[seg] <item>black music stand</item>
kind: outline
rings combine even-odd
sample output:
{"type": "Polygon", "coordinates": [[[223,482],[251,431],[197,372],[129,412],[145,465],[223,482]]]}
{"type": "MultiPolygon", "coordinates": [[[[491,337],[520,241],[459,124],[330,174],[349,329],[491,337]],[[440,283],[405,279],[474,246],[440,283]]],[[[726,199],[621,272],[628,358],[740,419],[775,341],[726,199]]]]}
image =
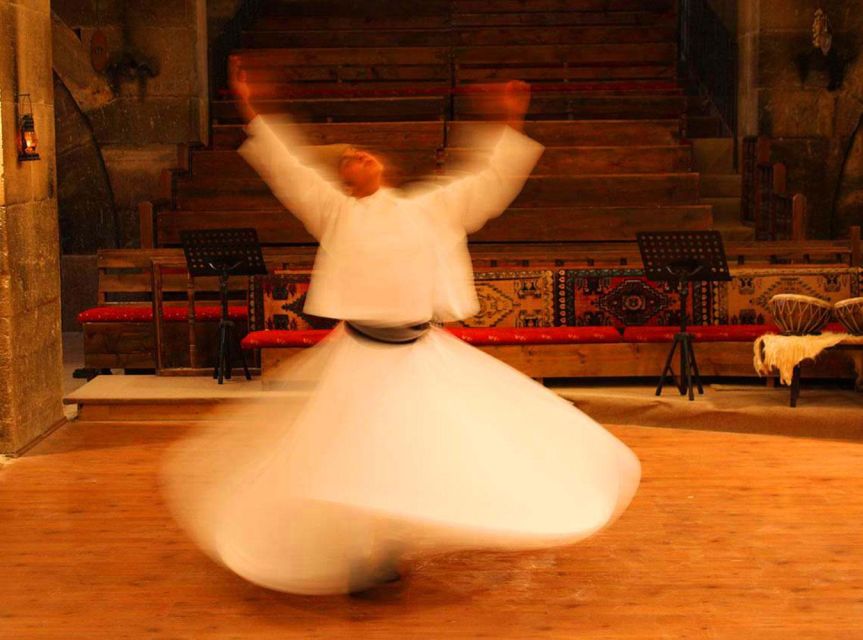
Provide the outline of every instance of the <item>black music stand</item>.
{"type": "Polygon", "coordinates": [[[677,385],[681,395],[688,394],[690,401],[694,400],[693,384],[697,387],[699,395],[704,393],[695,355],[693,335],[688,332],[687,304],[690,283],[701,281],[731,281],[721,235],[718,231],[693,231],[689,232],[638,232],[637,239],[646,275],[650,280],[668,282],[674,285],[680,298],[681,312],[680,330],[674,337],[672,346],[667,356],[656,392],[657,396],[661,395],[666,379],[675,379],[672,363],[676,351],[680,346],[680,379],[677,385]]]}
{"type": "Polygon", "coordinates": [[[246,379],[251,379],[245,356],[239,344],[239,337],[235,332],[234,322],[229,319],[228,306],[228,281],[231,276],[242,276],[265,275],[267,271],[255,228],[239,228],[235,229],[216,229],[190,230],[181,232],[181,239],[190,276],[218,276],[221,307],[221,316],[219,324],[219,351],[213,377],[218,379],[218,383],[222,384],[224,378],[230,379],[232,374],[231,353],[232,347],[236,341],[236,349],[240,355],[246,379]]]}

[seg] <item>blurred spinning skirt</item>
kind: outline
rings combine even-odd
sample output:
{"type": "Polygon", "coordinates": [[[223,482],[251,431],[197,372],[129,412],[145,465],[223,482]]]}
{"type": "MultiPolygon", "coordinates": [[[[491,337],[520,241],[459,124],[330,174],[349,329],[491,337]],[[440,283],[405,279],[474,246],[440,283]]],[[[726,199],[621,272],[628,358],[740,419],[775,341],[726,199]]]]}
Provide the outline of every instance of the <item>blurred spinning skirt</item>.
{"type": "Polygon", "coordinates": [[[640,462],[628,447],[557,394],[440,328],[419,326],[398,334],[406,340],[394,345],[391,333],[367,335],[367,328],[341,324],[321,343],[288,360],[278,373],[292,393],[272,401],[265,415],[244,408],[220,409],[219,419],[170,450],[163,469],[164,490],[175,517],[209,556],[249,581],[273,589],[308,595],[359,591],[389,577],[400,563],[427,554],[464,549],[531,549],[572,543],[592,535],[615,520],[631,502],[640,480],[640,462]]]}

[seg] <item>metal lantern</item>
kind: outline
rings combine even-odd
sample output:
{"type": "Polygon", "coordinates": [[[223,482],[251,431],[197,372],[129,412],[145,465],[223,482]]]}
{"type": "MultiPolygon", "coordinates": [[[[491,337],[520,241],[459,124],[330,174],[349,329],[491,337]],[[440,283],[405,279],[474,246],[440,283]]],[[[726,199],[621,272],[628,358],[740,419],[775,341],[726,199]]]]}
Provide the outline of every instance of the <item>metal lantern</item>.
{"type": "Polygon", "coordinates": [[[25,94],[18,97],[22,99],[26,97],[26,102],[27,106],[26,110],[22,108],[18,128],[18,157],[19,161],[32,161],[41,159],[37,151],[38,143],[38,138],[35,129],[35,123],[32,111],[32,105],[30,101],[29,95],[25,94]]]}

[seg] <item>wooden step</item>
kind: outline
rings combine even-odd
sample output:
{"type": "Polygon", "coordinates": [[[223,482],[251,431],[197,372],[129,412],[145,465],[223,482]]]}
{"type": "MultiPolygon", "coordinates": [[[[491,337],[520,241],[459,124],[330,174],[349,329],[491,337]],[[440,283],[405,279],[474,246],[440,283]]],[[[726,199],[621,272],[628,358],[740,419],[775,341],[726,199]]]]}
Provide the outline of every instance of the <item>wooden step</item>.
{"type": "MultiPolygon", "coordinates": [[[[697,204],[699,174],[684,173],[679,174],[644,174],[549,177],[542,176],[530,177],[513,205],[514,207],[609,206],[676,204],[697,204]]],[[[274,209],[280,205],[260,179],[213,177],[190,177],[182,176],[176,179],[174,194],[176,207],[180,209],[209,209],[218,210],[241,209],[274,209]]]]}
{"type": "Polygon", "coordinates": [[[253,30],[245,31],[241,38],[241,45],[245,48],[301,48],[388,47],[435,47],[452,45],[454,38],[452,30],[443,28],[363,29],[329,29],[283,30],[261,29],[257,27],[253,30]]]}
{"type": "Polygon", "coordinates": [[[486,0],[452,0],[452,13],[510,13],[567,11],[572,12],[614,12],[627,11],[670,12],[676,10],[676,0],[495,0],[491,3],[486,0]]]}
{"type": "MultiPolygon", "coordinates": [[[[290,113],[296,122],[375,122],[443,119],[447,113],[449,100],[443,96],[418,96],[414,97],[390,97],[279,99],[257,100],[255,106],[260,114],[290,113]]],[[[607,120],[636,119],[672,119],[681,115],[681,98],[677,96],[634,96],[626,95],[598,96],[575,93],[554,94],[541,93],[533,96],[526,118],[540,120],[592,119],[607,120]]],[[[494,99],[484,100],[458,96],[454,100],[454,115],[456,119],[468,120],[504,118],[498,101],[494,99]]],[[[238,122],[241,118],[238,103],[232,100],[216,100],[211,103],[211,117],[219,122],[238,122]]]]}
{"type": "Polygon", "coordinates": [[[687,206],[658,206],[546,208],[512,208],[501,217],[491,220],[478,232],[470,236],[472,242],[499,242],[606,241],[635,240],[639,231],[707,230],[712,227],[711,207],[702,205],[687,206]]]}
{"type": "Polygon", "coordinates": [[[701,193],[702,197],[711,198],[739,198],[741,195],[741,176],[738,174],[711,174],[701,173],[701,193]]]}
{"type": "MultiPolygon", "coordinates": [[[[354,83],[361,82],[378,83],[441,82],[444,78],[446,86],[450,84],[451,70],[449,65],[383,65],[334,65],[255,67],[245,70],[249,83],[258,85],[326,82],[354,83]]],[[[502,81],[515,78],[534,83],[545,82],[613,81],[674,82],[677,74],[674,65],[639,64],[634,62],[628,65],[571,66],[565,65],[523,67],[463,66],[455,69],[456,84],[502,81]]]]}
{"type": "MultiPolygon", "coordinates": [[[[683,113],[684,101],[682,96],[668,95],[592,95],[588,93],[578,92],[574,93],[537,93],[532,96],[527,118],[536,119],[639,119],[668,119],[680,117],[683,113]]],[[[471,97],[455,96],[455,114],[458,119],[485,118],[501,109],[494,101],[482,101],[471,97]]]]}
{"type": "MultiPolygon", "coordinates": [[[[307,66],[346,65],[358,67],[380,65],[412,66],[449,64],[451,51],[450,47],[408,47],[391,46],[387,47],[291,48],[246,49],[234,51],[244,69],[273,66],[307,66]]],[[[646,47],[654,47],[663,45],[640,45],[646,47]]]]}
{"type": "Polygon", "coordinates": [[[647,26],[635,25],[589,26],[539,27],[527,26],[494,27],[468,27],[455,29],[454,43],[463,46],[490,46],[508,42],[520,45],[548,45],[642,43],[675,42],[677,37],[677,28],[671,25],[647,26]]]}
{"type": "Polygon", "coordinates": [[[455,29],[333,29],[281,30],[259,29],[244,31],[241,40],[243,48],[296,48],[311,47],[324,48],[405,46],[410,47],[497,45],[505,41],[524,45],[551,44],[600,44],[617,43],[672,42],[676,40],[676,27],[672,25],[658,25],[567,26],[552,28],[529,26],[505,27],[467,27],[455,29]]]}
{"type": "Polygon", "coordinates": [[[339,65],[253,67],[245,70],[249,83],[255,85],[308,83],[319,82],[342,82],[346,83],[367,82],[419,83],[430,82],[450,84],[451,69],[448,64],[410,66],[401,64],[339,65]]]}
{"type": "MultiPolygon", "coordinates": [[[[712,228],[712,220],[709,206],[696,206],[627,207],[512,208],[471,236],[471,242],[524,242],[634,240],[636,232],[646,230],[700,230],[712,228]]],[[[157,217],[158,242],[160,246],[179,245],[181,230],[203,228],[216,229],[249,226],[256,228],[261,243],[272,245],[308,244],[315,241],[294,217],[284,209],[272,210],[205,211],[193,210],[163,211],[157,217]]]]}
{"type": "Polygon", "coordinates": [[[451,56],[457,66],[487,67],[494,66],[542,67],[555,66],[597,66],[670,65],[676,63],[676,44],[666,42],[647,43],[592,44],[588,45],[511,45],[447,47],[370,47],[245,49],[234,52],[243,68],[296,66],[309,67],[332,65],[358,67],[381,66],[431,66],[448,64],[451,56]]]}
{"type": "Polygon", "coordinates": [[[735,146],[733,138],[701,138],[692,140],[694,168],[702,173],[719,174],[727,174],[734,173],[734,160],[735,146]]]}
{"type": "Polygon", "coordinates": [[[451,22],[456,28],[475,27],[541,26],[550,27],[579,26],[593,25],[597,26],[628,25],[677,26],[677,16],[674,12],[628,11],[609,12],[601,10],[595,11],[576,11],[562,10],[560,11],[534,12],[529,11],[490,13],[479,12],[469,13],[465,12],[453,14],[451,22]]]}
{"type": "MultiPolygon", "coordinates": [[[[289,113],[296,122],[382,122],[438,120],[444,119],[446,108],[446,99],[442,97],[403,97],[391,98],[384,97],[380,98],[339,99],[281,100],[261,100],[254,103],[259,114],[289,113]]],[[[217,100],[211,102],[211,117],[220,123],[231,122],[238,122],[241,118],[237,103],[232,100],[217,100]]]]}
{"type": "MultiPolygon", "coordinates": [[[[691,151],[688,146],[676,146],[616,147],[563,147],[547,148],[534,170],[534,175],[573,175],[631,173],[663,173],[686,172],[691,169],[691,151]]],[[[233,150],[204,150],[194,152],[191,158],[191,170],[193,176],[212,176],[219,175],[250,178],[256,175],[251,166],[233,150]]],[[[369,148],[372,152],[383,156],[385,166],[397,168],[402,175],[417,176],[433,172],[441,166],[435,148],[405,150],[369,148]]],[[[475,150],[460,148],[448,148],[441,159],[444,170],[459,171],[467,165],[481,159],[482,154],[475,150]]]]}
{"type": "Polygon", "coordinates": [[[646,43],[591,44],[586,46],[577,44],[557,45],[509,45],[454,47],[453,52],[455,64],[462,66],[518,65],[522,67],[559,65],[582,66],[648,64],[674,64],[676,60],[676,44],[672,42],[646,43]]]}
{"type": "MultiPolygon", "coordinates": [[[[678,144],[680,121],[668,120],[530,121],[525,123],[525,133],[548,147],[577,146],[625,146],[636,142],[640,145],[663,146],[678,144]]],[[[305,123],[296,125],[296,131],[309,144],[349,143],[372,148],[408,149],[442,146],[444,140],[443,123],[436,121],[421,122],[341,123],[305,123]]],[[[213,147],[220,149],[237,148],[246,137],[240,124],[217,125],[213,127],[213,147]]],[[[468,135],[474,124],[465,122],[448,122],[448,138],[452,140],[468,135]]]]}
{"type": "MultiPolygon", "coordinates": [[[[450,76],[407,80],[384,80],[373,77],[364,77],[359,74],[351,79],[323,77],[285,82],[280,80],[266,81],[255,79],[248,82],[257,100],[343,99],[389,97],[458,96],[462,99],[481,100],[485,98],[496,98],[501,93],[500,83],[480,83],[472,81],[458,82],[456,87],[451,87],[450,76]]],[[[538,99],[548,96],[555,97],[561,95],[609,99],[615,96],[656,98],[665,97],[676,97],[675,110],[679,115],[683,114],[682,107],[686,99],[677,81],[666,79],[612,79],[570,80],[562,76],[554,81],[548,78],[532,83],[533,98],[538,99]]],[[[222,90],[223,97],[231,98],[231,91],[222,90]]]]}
{"type": "Polygon", "coordinates": [[[741,212],[741,201],[739,196],[735,197],[701,197],[701,203],[712,207],[715,224],[728,226],[739,225],[742,219],[741,212]]]}
{"type": "Polygon", "coordinates": [[[629,65],[566,66],[538,67],[478,67],[460,66],[455,71],[457,84],[476,82],[490,82],[517,79],[532,83],[543,82],[617,80],[641,80],[645,81],[674,80],[676,76],[676,66],[668,64],[658,65],[633,63],[629,65]]]}
{"type": "MultiPolygon", "coordinates": [[[[372,148],[404,149],[421,148],[437,148],[443,144],[444,136],[444,124],[439,121],[414,121],[416,122],[342,123],[303,123],[295,125],[296,133],[309,144],[316,145],[346,143],[372,148]]],[[[213,125],[213,146],[218,149],[235,149],[246,139],[242,124],[213,125]]],[[[277,117],[274,125],[278,127],[277,117]]]]}
{"type": "MultiPolygon", "coordinates": [[[[406,15],[396,12],[372,15],[333,13],[329,15],[289,15],[267,14],[260,16],[249,28],[257,32],[272,31],[321,31],[325,30],[344,31],[367,29],[371,30],[448,29],[452,26],[449,16],[445,13],[430,13],[425,15],[421,12],[411,15],[406,15]]],[[[399,3],[391,3],[394,7],[399,3]]]]}
{"type": "Polygon", "coordinates": [[[708,116],[704,117],[700,116],[686,116],[685,123],[686,136],[691,139],[725,137],[725,132],[722,122],[718,117],[708,116]]]}
{"type": "MultiPolygon", "coordinates": [[[[407,149],[398,149],[362,147],[377,155],[388,169],[387,175],[394,171],[401,175],[414,177],[432,173],[439,168],[439,161],[437,147],[407,149]]],[[[234,150],[205,150],[194,153],[191,162],[191,171],[193,177],[205,177],[224,176],[234,178],[255,178],[257,175],[253,168],[234,150]]],[[[311,154],[313,158],[314,150],[310,149],[311,154]]]]}
{"type": "Polygon", "coordinates": [[[608,206],[675,204],[694,204],[698,203],[699,175],[691,173],[675,174],[630,174],[558,177],[532,177],[528,179],[522,191],[513,203],[513,207],[608,206]]]}

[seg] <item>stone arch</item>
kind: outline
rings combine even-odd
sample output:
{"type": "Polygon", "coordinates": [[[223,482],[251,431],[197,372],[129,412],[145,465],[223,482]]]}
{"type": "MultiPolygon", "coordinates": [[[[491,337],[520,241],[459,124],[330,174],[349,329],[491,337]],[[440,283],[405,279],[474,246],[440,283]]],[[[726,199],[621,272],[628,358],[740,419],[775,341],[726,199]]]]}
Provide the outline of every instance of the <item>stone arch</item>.
{"type": "Polygon", "coordinates": [[[836,186],[831,223],[832,236],[844,235],[850,225],[863,225],[863,58],[858,58],[850,68],[845,78],[843,89],[837,104],[836,131],[839,147],[836,174],[836,186]]]}
{"type": "Polygon", "coordinates": [[[76,35],[56,14],[52,14],[52,35],[55,105],[55,119],[59,221],[62,254],[93,254],[98,248],[117,247],[119,239],[117,215],[109,178],[100,149],[87,116],[88,112],[100,109],[115,99],[105,79],[93,70],[89,54],[76,35]]]}

